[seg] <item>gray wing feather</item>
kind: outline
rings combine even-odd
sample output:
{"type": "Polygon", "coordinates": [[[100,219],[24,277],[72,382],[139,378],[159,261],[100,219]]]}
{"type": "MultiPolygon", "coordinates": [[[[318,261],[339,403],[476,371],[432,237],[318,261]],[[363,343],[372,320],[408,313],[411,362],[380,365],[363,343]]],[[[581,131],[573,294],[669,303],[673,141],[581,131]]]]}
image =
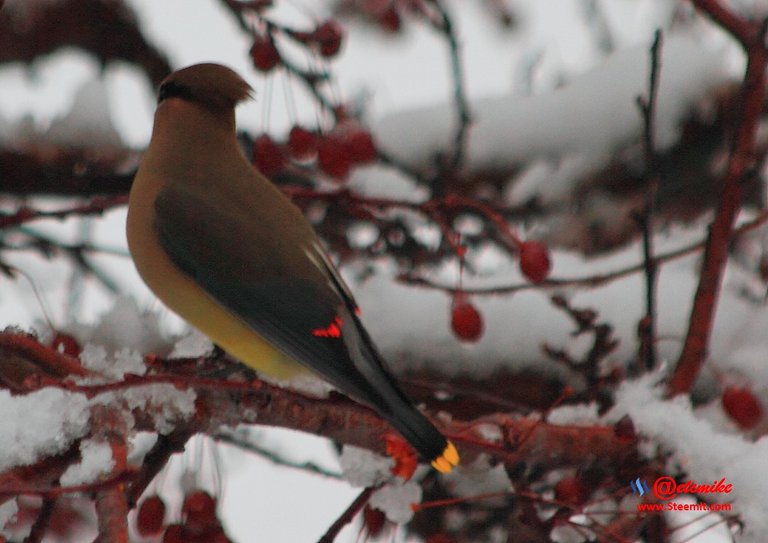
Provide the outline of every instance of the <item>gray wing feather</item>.
{"type": "Polygon", "coordinates": [[[355,314],[357,305],[314,235],[309,243],[304,239],[275,239],[265,233],[280,231],[280,224],[264,224],[267,215],[259,216],[260,201],[239,198],[214,202],[201,191],[185,186],[183,190],[171,185],[159,193],[156,203],[156,228],[161,244],[176,265],[199,284],[216,300],[261,336],[291,357],[315,371],[347,394],[373,407],[386,418],[429,460],[438,457],[446,446],[445,439],[424,416],[419,413],[401,391],[385,366],[371,339],[355,314]],[[325,328],[338,318],[343,318],[342,337],[321,337],[312,332],[325,328]],[[295,269],[297,257],[300,262],[310,261],[309,270],[320,274],[321,279],[304,269],[295,269]],[[233,213],[233,210],[254,210],[251,218],[233,213]],[[306,251],[301,255],[287,255],[286,251],[306,251]]]}

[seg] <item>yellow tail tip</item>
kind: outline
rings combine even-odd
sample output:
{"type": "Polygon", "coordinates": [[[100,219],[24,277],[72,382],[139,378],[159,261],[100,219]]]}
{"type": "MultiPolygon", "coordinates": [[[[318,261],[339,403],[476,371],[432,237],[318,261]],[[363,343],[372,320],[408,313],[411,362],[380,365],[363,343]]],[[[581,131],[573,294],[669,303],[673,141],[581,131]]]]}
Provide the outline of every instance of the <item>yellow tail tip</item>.
{"type": "Polygon", "coordinates": [[[438,471],[442,473],[449,473],[459,464],[460,458],[457,449],[449,440],[441,455],[433,460],[432,460],[431,465],[438,471]]]}

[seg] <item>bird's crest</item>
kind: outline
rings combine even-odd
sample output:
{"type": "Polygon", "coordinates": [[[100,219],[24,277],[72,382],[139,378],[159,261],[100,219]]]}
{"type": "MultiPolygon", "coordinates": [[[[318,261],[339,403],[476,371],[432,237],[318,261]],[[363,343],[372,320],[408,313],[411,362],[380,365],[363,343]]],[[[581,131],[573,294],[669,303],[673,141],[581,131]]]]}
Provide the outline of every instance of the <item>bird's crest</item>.
{"type": "Polygon", "coordinates": [[[251,97],[252,88],[236,72],[229,68],[215,63],[204,63],[190,66],[172,73],[161,83],[157,102],[162,102],[165,98],[177,97],[198,103],[209,109],[218,111],[233,108],[240,102],[251,97]]]}

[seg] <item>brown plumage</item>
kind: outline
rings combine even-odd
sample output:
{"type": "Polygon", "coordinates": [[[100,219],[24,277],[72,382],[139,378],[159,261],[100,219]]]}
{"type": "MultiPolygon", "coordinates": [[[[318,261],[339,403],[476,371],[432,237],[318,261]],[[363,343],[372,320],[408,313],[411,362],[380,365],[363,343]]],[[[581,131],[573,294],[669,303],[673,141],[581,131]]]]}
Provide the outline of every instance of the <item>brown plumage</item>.
{"type": "Polygon", "coordinates": [[[375,408],[439,471],[450,471],[459,461],[455,448],[402,394],[357,316],[355,300],[330,261],[314,231],[301,213],[279,190],[253,168],[242,153],[235,136],[234,106],[249,95],[250,88],[235,72],[216,64],[201,64],[171,74],[161,86],[152,139],[138,172],[130,196],[127,232],[130,249],[138,270],[150,288],[170,307],[236,357],[259,371],[284,377],[309,368],[352,397],[375,408]]]}
{"type": "Polygon", "coordinates": [[[218,113],[225,112],[234,108],[237,104],[251,96],[252,88],[235,72],[213,63],[203,63],[179,70],[170,75],[161,85],[158,99],[159,103],[167,98],[176,96],[202,105],[211,110],[218,113]]]}

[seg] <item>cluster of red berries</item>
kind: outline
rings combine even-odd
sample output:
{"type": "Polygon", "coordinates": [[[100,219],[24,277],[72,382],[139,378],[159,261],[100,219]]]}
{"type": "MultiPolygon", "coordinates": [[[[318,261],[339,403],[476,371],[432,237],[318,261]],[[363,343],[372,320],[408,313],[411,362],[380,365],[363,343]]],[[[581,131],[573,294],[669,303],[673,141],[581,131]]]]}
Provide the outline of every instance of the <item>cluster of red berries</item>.
{"type": "MultiPolygon", "coordinates": [[[[331,58],[337,55],[341,49],[343,38],[343,29],[334,19],[329,19],[310,31],[297,31],[280,27],[283,34],[291,38],[297,43],[309,48],[319,53],[322,57],[331,58]]],[[[275,43],[274,31],[277,27],[270,25],[265,33],[255,37],[250,50],[250,54],[254,67],[263,72],[269,72],[282,63],[282,57],[275,43]]]]}
{"type": "MultiPolygon", "coordinates": [[[[477,342],[483,336],[484,326],[481,314],[471,302],[465,292],[459,292],[454,295],[451,307],[451,326],[454,333],[460,341],[472,343],[477,342]]],[[[543,243],[536,241],[524,241],[519,243],[519,264],[521,271],[529,281],[537,284],[543,282],[548,276],[551,269],[551,263],[547,246],[543,243]]]]}
{"type": "Polygon", "coordinates": [[[284,170],[290,160],[305,162],[315,160],[318,168],[331,178],[343,180],[347,177],[354,166],[372,163],[377,157],[377,151],[371,134],[357,122],[349,120],[340,122],[331,131],[321,134],[298,125],[291,128],[287,140],[281,144],[276,142],[268,134],[262,134],[255,139],[253,147],[252,162],[266,176],[272,176],[284,170]]]}
{"type": "Polygon", "coordinates": [[[216,499],[206,492],[201,490],[196,490],[187,494],[182,505],[182,523],[165,525],[166,507],[164,501],[157,495],[149,496],[140,504],[136,518],[136,530],[142,537],[151,537],[163,533],[162,543],[230,543],[229,539],[224,532],[216,511],[216,499]]]}

